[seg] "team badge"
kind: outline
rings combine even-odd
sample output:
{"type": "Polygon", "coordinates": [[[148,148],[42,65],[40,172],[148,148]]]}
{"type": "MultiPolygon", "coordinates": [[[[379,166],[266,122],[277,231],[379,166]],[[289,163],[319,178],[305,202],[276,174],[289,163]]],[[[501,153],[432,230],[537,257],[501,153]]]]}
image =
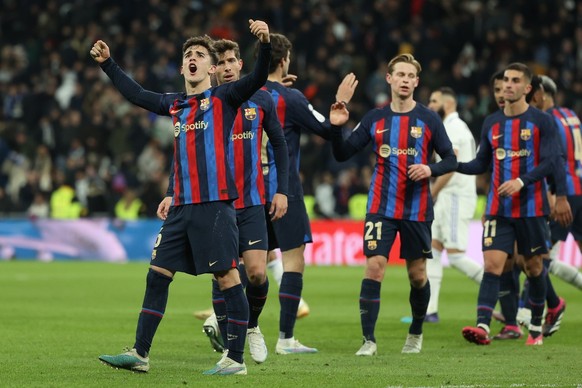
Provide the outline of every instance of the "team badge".
{"type": "Polygon", "coordinates": [[[376,250],[377,248],[377,241],[375,240],[369,240],[367,246],[369,250],[376,250]]]}
{"type": "Polygon", "coordinates": [[[410,135],[414,138],[420,138],[422,135],[422,127],[416,126],[410,128],[410,135]]]}
{"type": "Polygon", "coordinates": [[[200,101],[200,108],[203,112],[204,111],[208,110],[210,106],[210,102],[209,98],[205,98],[201,100],[200,101]]]}
{"type": "Polygon", "coordinates": [[[486,237],[485,239],[484,237],[483,245],[486,247],[488,247],[492,245],[493,241],[492,237],[486,237]]]}
{"type": "Polygon", "coordinates": [[[155,260],[157,255],[157,250],[155,249],[152,251],[151,260],[155,260]]]}
{"type": "Polygon", "coordinates": [[[528,141],[531,137],[531,129],[521,129],[520,134],[520,138],[525,141],[528,141]]]}
{"type": "Polygon", "coordinates": [[[254,108],[245,108],[244,111],[244,115],[246,119],[251,121],[255,119],[257,115],[256,110],[256,108],[252,107],[254,108]]]}
{"type": "Polygon", "coordinates": [[[263,166],[262,169],[262,174],[264,175],[268,175],[269,171],[269,166],[263,166]]]}
{"type": "Polygon", "coordinates": [[[501,148],[499,148],[495,150],[495,155],[498,160],[502,160],[505,159],[506,155],[506,153],[505,149],[501,148]]]}
{"type": "Polygon", "coordinates": [[[380,156],[385,158],[389,157],[391,153],[391,149],[389,145],[385,144],[382,144],[379,148],[379,152],[380,156]]]}
{"type": "Polygon", "coordinates": [[[177,137],[179,136],[180,132],[181,125],[179,121],[177,121],[174,125],[174,136],[177,137]]]}

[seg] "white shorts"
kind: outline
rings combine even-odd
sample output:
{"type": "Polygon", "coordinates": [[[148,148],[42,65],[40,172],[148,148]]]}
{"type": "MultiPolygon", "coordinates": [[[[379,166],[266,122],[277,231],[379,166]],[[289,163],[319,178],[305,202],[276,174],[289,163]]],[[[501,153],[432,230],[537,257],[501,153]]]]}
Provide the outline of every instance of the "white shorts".
{"type": "Polygon", "coordinates": [[[468,243],[469,233],[469,224],[474,214],[477,200],[477,196],[461,196],[454,194],[443,193],[438,195],[437,200],[434,206],[434,220],[432,224],[432,239],[440,241],[445,248],[466,251],[468,243]]]}

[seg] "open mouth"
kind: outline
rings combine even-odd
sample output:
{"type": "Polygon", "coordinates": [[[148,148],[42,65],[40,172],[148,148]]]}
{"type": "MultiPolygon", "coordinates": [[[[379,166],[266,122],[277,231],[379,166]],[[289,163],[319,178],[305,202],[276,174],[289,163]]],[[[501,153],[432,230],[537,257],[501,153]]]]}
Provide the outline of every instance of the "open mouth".
{"type": "Polygon", "coordinates": [[[197,70],[197,66],[193,63],[189,64],[188,68],[191,74],[195,74],[197,70]]]}
{"type": "Polygon", "coordinates": [[[227,73],[224,77],[225,81],[229,81],[233,79],[234,75],[230,73],[228,75],[227,73]]]}

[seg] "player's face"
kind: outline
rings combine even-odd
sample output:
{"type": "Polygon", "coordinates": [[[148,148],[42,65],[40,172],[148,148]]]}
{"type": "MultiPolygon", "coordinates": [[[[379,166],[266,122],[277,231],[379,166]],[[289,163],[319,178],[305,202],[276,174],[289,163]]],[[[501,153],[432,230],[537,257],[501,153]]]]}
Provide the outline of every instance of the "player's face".
{"type": "Polygon", "coordinates": [[[399,62],[394,65],[393,72],[386,75],[386,79],[392,90],[392,95],[396,94],[399,98],[404,99],[412,96],[415,88],[418,86],[419,80],[416,68],[413,64],[401,62],[399,62]]]}
{"type": "Polygon", "coordinates": [[[435,112],[439,114],[439,116],[444,117],[444,106],[442,97],[442,93],[439,91],[434,91],[430,96],[429,101],[428,108],[435,112]]]}
{"type": "Polygon", "coordinates": [[[204,80],[216,71],[216,66],[212,64],[211,56],[206,48],[202,46],[195,45],[190,47],[184,52],[181,70],[181,74],[183,74],[185,79],[188,83],[198,83],[204,80]]]}
{"type": "Polygon", "coordinates": [[[224,83],[235,81],[240,78],[240,73],[242,68],[243,62],[242,60],[237,58],[235,54],[234,50],[227,50],[226,52],[219,54],[219,59],[217,63],[216,70],[215,74],[217,79],[217,83],[220,85],[224,83]]]}
{"type": "Polygon", "coordinates": [[[493,89],[494,98],[496,103],[500,109],[503,109],[505,102],[503,95],[503,80],[496,80],[498,79],[494,80],[493,89]]]}
{"type": "Polygon", "coordinates": [[[531,89],[531,85],[526,80],[524,76],[523,72],[516,70],[507,70],[504,72],[503,87],[503,97],[506,102],[513,103],[525,97],[525,96],[531,89]]]}

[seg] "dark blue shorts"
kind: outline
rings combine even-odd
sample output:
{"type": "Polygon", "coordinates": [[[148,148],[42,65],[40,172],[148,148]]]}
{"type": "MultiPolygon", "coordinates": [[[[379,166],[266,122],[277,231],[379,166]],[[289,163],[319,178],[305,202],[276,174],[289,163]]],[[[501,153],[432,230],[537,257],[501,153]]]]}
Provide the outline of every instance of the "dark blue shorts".
{"type": "Polygon", "coordinates": [[[264,207],[263,205],[258,205],[236,210],[237,225],[239,230],[239,255],[248,250],[262,250],[266,251],[268,247],[267,227],[266,225],[264,207]]]}
{"type": "Polygon", "coordinates": [[[300,247],[302,245],[312,242],[312,237],[310,224],[305,205],[302,199],[299,201],[292,201],[288,203],[288,210],[284,217],[279,220],[272,222],[268,213],[271,205],[270,201],[265,204],[265,214],[267,225],[269,243],[268,247],[269,251],[278,248],[283,252],[300,247]]]}
{"type": "Polygon", "coordinates": [[[576,241],[582,241],[582,195],[577,196],[568,196],[567,198],[573,214],[573,222],[566,228],[563,227],[555,221],[550,222],[552,242],[565,241],[569,233],[571,233],[576,241]]]}
{"type": "Polygon", "coordinates": [[[224,271],[238,266],[238,230],[236,224],[236,212],[231,202],[217,201],[199,204],[191,204],[171,207],[167,217],[160,230],[155,243],[150,264],[156,266],[170,270],[196,275],[224,271]]]}
{"type": "Polygon", "coordinates": [[[400,257],[407,260],[413,260],[421,258],[432,258],[431,238],[431,226],[432,222],[422,222],[387,218],[381,215],[375,214],[367,214],[365,219],[364,230],[364,253],[366,257],[380,255],[388,258],[389,254],[398,232],[400,236],[401,247],[400,252],[400,257]]]}
{"type": "Polygon", "coordinates": [[[483,251],[492,250],[499,250],[512,255],[514,251],[514,243],[517,243],[517,250],[519,254],[528,257],[543,254],[548,252],[548,226],[546,217],[535,217],[515,218],[492,216],[486,216],[483,228],[482,247],[483,251]]]}

